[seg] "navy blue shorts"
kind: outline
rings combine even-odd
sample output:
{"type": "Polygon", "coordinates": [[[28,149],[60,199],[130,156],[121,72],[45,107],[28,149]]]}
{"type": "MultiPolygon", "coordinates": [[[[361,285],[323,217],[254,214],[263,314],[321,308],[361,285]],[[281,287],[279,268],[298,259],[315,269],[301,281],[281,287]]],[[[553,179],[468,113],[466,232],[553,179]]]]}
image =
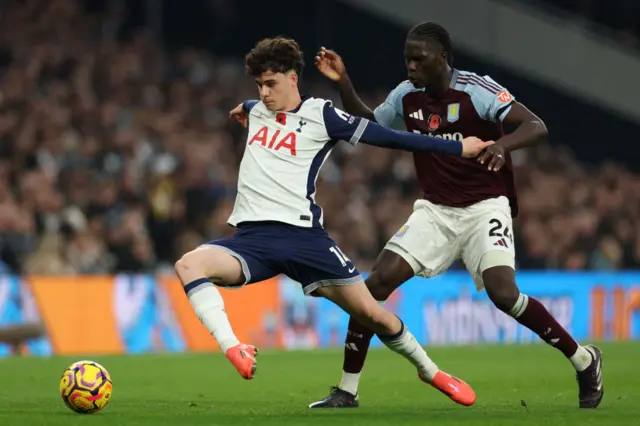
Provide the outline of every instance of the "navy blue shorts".
{"type": "Polygon", "coordinates": [[[205,245],[219,247],[240,261],[246,281],[240,284],[226,287],[237,287],[266,280],[282,273],[301,284],[305,293],[308,294],[320,287],[331,285],[348,285],[362,280],[360,274],[354,265],[340,250],[325,230],[320,228],[304,228],[282,223],[266,222],[257,222],[248,224],[241,224],[234,236],[209,242],[205,245]]]}

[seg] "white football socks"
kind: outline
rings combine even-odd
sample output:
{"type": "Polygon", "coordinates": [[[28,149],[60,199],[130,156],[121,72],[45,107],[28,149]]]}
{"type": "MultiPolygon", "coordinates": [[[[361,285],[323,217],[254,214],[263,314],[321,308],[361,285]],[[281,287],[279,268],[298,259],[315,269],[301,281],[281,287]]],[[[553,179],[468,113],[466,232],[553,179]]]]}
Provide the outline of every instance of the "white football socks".
{"type": "Polygon", "coordinates": [[[354,395],[357,395],[361,373],[348,373],[344,371],[342,373],[342,378],[340,383],[339,388],[354,395]]]}
{"type": "Polygon", "coordinates": [[[185,290],[196,315],[203,324],[216,340],[224,354],[230,348],[240,343],[233,331],[224,308],[224,302],[218,289],[209,281],[203,278],[192,282],[185,286],[185,290]]]}
{"type": "Polygon", "coordinates": [[[578,346],[575,354],[569,358],[570,361],[576,370],[577,372],[581,372],[590,366],[594,358],[591,352],[586,348],[582,346],[578,346]]]}
{"type": "MultiPolygon", "coordinates": [[[[384,341],[385,345],[395,352],[399,353],[417,367],[423,377],[427,380],[431,381],[439,370],[437,366],[428,356],[425,350],[419,344],[412,334],[405,328],[402,333],[397,339],[389,341],[384,341]]],[[[361,373],[348,373],[343,371],[339,388],[353,395],[357,395],[361,373]]]]}
{"type": "Polygon", "coordinates": [[[406,327],[402,323],[402,330],[398,335],[391,338],[381,338],[382,342],[393,351],[398,353],[410,361],[418,370],[424,379],[431,381],[439,370],[437,366],[428,356],[424,349],[406,327]]]}

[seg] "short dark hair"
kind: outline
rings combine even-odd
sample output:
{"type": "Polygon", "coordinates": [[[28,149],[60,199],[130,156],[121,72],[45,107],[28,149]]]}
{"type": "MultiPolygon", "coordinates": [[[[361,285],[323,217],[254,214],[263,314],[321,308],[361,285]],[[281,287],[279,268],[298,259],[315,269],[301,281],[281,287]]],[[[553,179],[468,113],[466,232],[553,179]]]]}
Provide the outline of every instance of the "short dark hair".
{"type": "Polygon", "coordinates": [[[453,64],[453,45],[448,31],[442,26],[433,22],[423,22],[413,27],[409,32],[407,38],[409,40],[432,41],[436,41],[442,45],[447,56],[447,62],[451,67],[453,64]]]}
{"type": "Polygon", "coordinates": [[[263,73],[269,71],[276,73],[285,73],[292,70],[300,77],[304,66],[303,53],[296,41],[290,38],[280,37],[261,39],[250,52],[245,56],[245,66],[247,74],[255,77],[259,76],[263,73]]]}

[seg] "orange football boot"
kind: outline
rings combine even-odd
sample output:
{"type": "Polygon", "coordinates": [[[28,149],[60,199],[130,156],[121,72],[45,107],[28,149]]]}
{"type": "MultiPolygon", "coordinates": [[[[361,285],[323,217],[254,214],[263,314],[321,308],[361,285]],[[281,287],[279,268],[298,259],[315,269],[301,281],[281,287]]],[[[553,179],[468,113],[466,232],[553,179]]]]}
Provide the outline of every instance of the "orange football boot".
{"type": "Polygon", "coordinates": [[[226,356],[244,379],[249,380],[253,379],[256,371],[256,365],[257,363],[256,358],[258,354],[258,350],[255,346],[241,343],[228,349],[226,353],[226,356]]]}
{"type": "Polygon", "coordinates": [[[465,382],[442,371],[438,371],[431,382],[425,378],[418,371],[418,376],[422,381],[431,385],[446,395],[455,402],[464,406],[470,406],[474,404],[476,400],[476,395],[472,388],[465,382]]]}

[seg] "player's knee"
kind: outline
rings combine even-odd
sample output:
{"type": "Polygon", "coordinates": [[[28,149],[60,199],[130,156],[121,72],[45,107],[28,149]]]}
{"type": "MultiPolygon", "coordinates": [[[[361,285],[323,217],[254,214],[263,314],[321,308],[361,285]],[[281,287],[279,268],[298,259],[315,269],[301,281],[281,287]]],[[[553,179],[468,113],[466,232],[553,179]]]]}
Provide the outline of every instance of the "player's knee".
{"type": "Polygon", "coordinates": [[[390,285],[390,281],[384,276],[384,272],[380,271],[374,266],[372,271],[365,281],[367,287],[376,301],[384,301],[388,298],[395,288],[395,286],[390,285]]]}
{"type": "Polygon", "coordinates": [[[177,275],[180,276],[186,272],[190,269],[190,264],[187,255],[183,255],[179,260],[175,262],[174,266],[174,270],[177,275]]]}
{"type": "Polygon", "coordinates": [[[244,283],[246,279],[240,261],[235,257],[216,247],[206,246],[202,246],[185,254],[175,263],[174,268],[175,271],[185,285],[195,279],[206,278],[210,280],[217,285],[235,285],[244,283]]]}
{"type": "Polygon", "coordinates": [[[368,289],[376,300],[381,301],[387,300],[392,293],[403,283],[415,275],[413,267],[399,255],[392,251],[384,249],[380,256],[377,260],[370,274],[365,281],[368,289]]]}
{"type": "Polygon", "coordinates": [[[174,263],[174,269],[177,275],[181,276],[192,273],[192,272],[203,269],[203,266],[199,254],[194,251],[192,251],[183,255],[179,260],[174,263]]]}
{"type": "Polygon", "coordinates": [[[483,279],[487,294],[497,308],[504,312],[510,311],[517,301],[520,294],[518,287],[515,281],[515,275],[513,269],[506,267],[494,267],[483,272],[483,279]]]}

